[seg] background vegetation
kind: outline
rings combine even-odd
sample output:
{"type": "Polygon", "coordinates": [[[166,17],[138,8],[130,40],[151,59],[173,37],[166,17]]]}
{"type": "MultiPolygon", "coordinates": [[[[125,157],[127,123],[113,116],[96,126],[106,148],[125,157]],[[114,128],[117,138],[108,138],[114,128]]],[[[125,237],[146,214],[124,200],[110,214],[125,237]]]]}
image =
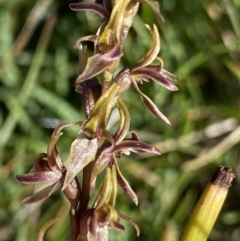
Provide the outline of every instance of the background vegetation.
{"type": "MultiPolygon", "coordinates": [[[[159,56],[164,60],[164,67],[178,76],[179,91],[172,93],[153,83],[145,83],[142,88],[169,118],[173,126],[168,126],[161,122],[145,109],[143,104],[135,92],[130,90],[124,98],[132,116],[131,122],[132,128],[140,133],[140,139],[156,145],[163,153],[161,157],[131,155],[121,159],[120,167],[138,195],[140,202],[138,208],[119,190],[117,209],[133,218],[141,227],[141,236],[137,239],[135,231],[131,226],[125,223],[126,232],[120,234],[111,230],[111,240],[155,240],[178,241],[194,205],[212,174],[219,165],[224,165],[234,170],[236,176],[224,206],[209,240],[228,241],[238,241],[240,234],[240,128],[239,124],[240,106],[240,2],[236,0],[224,0],[220,1],[208,0],[199,1],[181,0],[161,0],[161,9],[166,21],[163,23],[156,18],[148,6],[142,5],[138,16],[136,17],[125,47],[124,66],[132,66],[147,52],[151,42],[148,30],[143,27],[142,23],[151,24],[155,21],[160,29],[161,39],[161,51],[159,56]]],[[[31,168],[37,155],[45,151],[54,126],[60,121],[76,121],[84,118],[81,108],[80,96],[75,92],[72,86],[78,73],[78,54],[72,47],[74,42],[78,37],[96,32],[100,22],[96,17],[90,14],[72,12],[67,5],[73,1],[41,0],[0,0],[0,195],[0,240],[35,240],[39,229],[45,222],[56,216],[60,217],[59,222],[51,228],[47,234],[46,240],[69,240],[68,205],[65,200],[58,191],[41,205],[21,206],[21,200],[35,191],[35,187],[19,184],[14,176],[28,172],[31,168]]],[[[76,136],[76,130],[65,131],[58,148],[63,156],[68,157],[70,144],[76,136]]],[[[113,115],[112,127],[116,120],[113,115]]]]}

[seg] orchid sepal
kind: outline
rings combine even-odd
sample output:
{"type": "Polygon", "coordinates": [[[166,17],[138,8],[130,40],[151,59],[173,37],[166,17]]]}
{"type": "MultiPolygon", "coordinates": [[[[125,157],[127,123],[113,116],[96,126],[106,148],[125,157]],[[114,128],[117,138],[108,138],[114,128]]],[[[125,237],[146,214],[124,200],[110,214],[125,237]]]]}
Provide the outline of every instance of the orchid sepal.
{"type": "Polygon", "coordinates": [[[83,11],[88,10],[92,11],[98,15],[102,18],[104,19],[108,17],[109,15],[106,10],[102,5],[95,3],[79,2],[81,3],[73,3],[69,4],[70,9],[74,11],[83,11]]]}

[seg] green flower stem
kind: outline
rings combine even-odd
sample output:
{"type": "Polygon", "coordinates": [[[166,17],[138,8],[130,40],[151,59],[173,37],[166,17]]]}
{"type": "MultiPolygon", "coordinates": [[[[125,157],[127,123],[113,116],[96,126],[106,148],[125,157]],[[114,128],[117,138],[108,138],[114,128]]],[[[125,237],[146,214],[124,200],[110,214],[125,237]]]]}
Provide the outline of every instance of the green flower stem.
{"type": "Polygon", "coordinates": [[[206,241],[210,233],[220,211],[227,195],[228,189],[231,185],[231,183],[235,175],[233,174],[231,169],[228,169],[224,167],[220,167],[220,168],[213,176],[211,180],[207,185],[202,195],[194,209],[193,213],[182,237],[181,241],[206,241]]]}

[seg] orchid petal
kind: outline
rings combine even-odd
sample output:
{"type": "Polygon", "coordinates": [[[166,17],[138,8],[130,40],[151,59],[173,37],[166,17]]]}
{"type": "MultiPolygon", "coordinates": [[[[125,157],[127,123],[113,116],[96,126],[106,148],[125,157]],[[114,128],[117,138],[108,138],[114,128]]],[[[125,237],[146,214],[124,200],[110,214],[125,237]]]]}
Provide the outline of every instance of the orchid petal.
{"type": "Polygon", "coordinates": [[[173,77],[173,79],[176,79],[176,76],[173,75],[166,71],[162,71],[164,70],[160,68],[162,67],[156,66],[145,66],[147,67],[140,68],[131,72],[131,75],[136,81],[144,79],[152,79],[157,83],[161,85],[171,91],[176,91],[179,89],[169,81],[169,77],[173,77]]]}
{"type": "Polygon", "coordinates": [[[96,209],[96,210],[100,209],[103,205],[107,203],[111,197],[112,181],[111,183],[112,179],[111,176],[111,172],[110,168],[106,168],[106,174],[104,178],[103,184],[95,201],[93,207],[97,208],[96,209]]]}
{"type": "Polygon", "coordinates": [[[158,60],[160,64],[157,66],[148,66],[148,68],[154,70],[152,71],[156,71],[160,74],[165,78],[168,80],[177,80],[177,76],[176,76],[173,74],[164,69],[163,68],[163,60],[159,57],[157,57],[156,60],[158,60]]]}
{"type": "Polygon", "coordinates": [[[112,158],[111,155],[103,155],[101,154],[96,160],[94,164],[94,165],[91,175],[91,187],[92,189],[95,185],[96,178],[104,169],[109,163],[110,162],[112,158]]]}
{"type": "MultiPolygon", "coordinates": [[[[112,165],[111,168],[111,193],[110,200],[108,202],[109,205],[107,206],[112,205],[114,207],[116,203],[117,191],[117,180],[116,165],[112,165]]],[[[110,212],[110,217],[112,214],[112,212],[110,212]]],[[[109,209],[110,211],[112,210],[110,209],[109,209]]]]}
{"type": "Polygon", "coordinates": [[[148,65],[152,63],[156,58],[160,50],[160,39],[157,27],[154,23],[153,28],[154,29],[149,28],[151,27],[147,25],[146,26],[149,30],[151,33],[153,41],[152,47],[144,58],[133,68],[131,72],[148,65]]]}
{"type": "Polygon", "coordinates": [[[33,195],[24,199],[22,202],[24,204],[29,204],[39,202],[41,202],[48,198],[53,192],[59,183],[60,182],[57,182],[53,184],[44,188],[33,195]]]}
{"type": "Polygon", "coordinates": [[[59,174],[51,171],[42,171],[40,172],[35,172],[22,175],[17,175],[16,177],[18,180],[19,181],[24,184],[37,184],[43,182],[54,182],[58,181],[61,177],[59,174]]]}
{"type": "Polygon", "coordinates": [[[79,125],[82,123],[80,122],[72,122],[68,123],[63,123],[57,126],[52,134],[51,139],[48,146],[47,155],[48,163],[52,171],[59,172],[57,173],[62,173],[63,165],[62,163],[56,147],[56,144],[58,140],[62,134],[62,129],[71,126],[75,125],[79,125]]]}
{"type": "Polygon", "coordinates": [[[122,141],[129,131],[130,125],[130,115],[128,110],[124,103],[121,99],[118,99],[117,102],[117,107],[119,111],[120,119],[120,121],[119,126],[114,136],[114,137],[116,144],[117,144],[122,141]]]}
{"type": "Polygon", "coordinates": [[[122,23],[120,38],[120,44],[122,48],[124,44],[128,34],[129,30],[132,25],[135,14],[136,15],[139,8],[139,3],[136,1],[130,1],[126,9],[125,8],[124,17],[124,21],[122,23]]]}
{"type": "Polygon", "coordinates": [[[117,145],[114,151],[115,152],[117,153],[118,152],[130,151],[138,153],[145,152],[151,153],[159,155],[161,155],[160,151],[155,147],[149,144],[143,142],[130,140],[125,140],[127,141],[123,141],[117,145]]]}
{"type": "Polygon", "coordinates": [[[54,218],[56,219],[52,219],[46,222],[42,228],[41,226],[40,232],[39,230],[37,241],[44,241],[44,236],[46,232],[49,228],[51,226],[56,223],[59,219],[60,218],[54,218]]]}
{"type": "MultiPolygon", "coordinates": [[[[122,27],[124,21],[125,13],[126,10],[131,0],[119,0],[117,1],[116,1],[111,12],[110,20],[108,22],[102,34],[103,35],[108,34],[106,33],[110,31],[108,30],[112,30],[115,34],[116,39],[119,41],[121,37],[122,27]]],[[[99,41],[104,44],[105,43],[104,41],[99,41]]],[[[101,40],[101,37],[100,38],[101,40]]]]}
{"type": "Polygon", "coordinates": [[[130,218],[129,217],[124,215],[120,213],[118,213],[119,217],[127,221],[132,224],[132,225],[135,229],[137,232],[137,236],[141,235],[140,234],[140,229],[136,222],[135,222],[130,218]]]}
{"type": "Polygon", "coordinates": [[[91,140],[89,140],[85,138],[83,139],[78,138],[72,143],[70,153],[70,163],[68,168],[66,174],[62,189],[63,190],[71,183],[74,178],[79,172],[81,170],[92,161],[94,160],[97,150],[98,147],[97,138],[95,138],[91,140]]]}
{"type": "Polygon", "coordinates": [[[111,144],[112,145],[108,148],[104,150],[102,154],[104,155],[110,153],[112,153],[115,148],[116,144],[116,143],[112,136],[110,132],[105,129],[103,129],[103,137],[107,139],[111,144]]]}
{"type": "Polygon", "coordinates": [[[167,79],[172,80],[177,80],[177,77],[173,74],[172,74],[164,69],[162,69],[161,72],[162,76],[167,79]]]}
{"type": "Polygon", "coordinates": [[[108,116],[107,118],[105,117],[105,124],[106,124],[110,116],[108,115],[111,113],[112,109],[115,105],[115,103],[118,97],[122,94],[131,86],[131,82],[132,78],[131,78],[129,69],[125,69],[119,73],[116,77],[114,82],[101,96],[96,103],[90,114],[90,116],[100,115],[100,109],[102,113],[103,112],[104,112],[104,116],[108,116]],[[105,108],[106,109],[108,110],[106,112],[105,108]]]}
{"type": "Polygon", "coordinates": [[[76,84],[80,83],[84,81],[92,78],[101,73],[109,67],[113,62],[114,61],[118,59],[122,56],[122,53],[120,45],[115,45],[111,51],[104,54],[97,54],[89,58],[88,57],[87,64],[84,71],[79,75],[76,81],[76,84]]]}
{"type": "Polygon", "coordinates": [[[71,10],[76,11],[81,11],[88,10],[92,11],[97,14],[101,17],[103,18],[107,18],[108,16],[108,14],[102,5],[96,3],[92,3],[82,2],[80,3],[71,3],[69,6],[71,10]]]}
{"type": "Polygon", "coordinates": [[[105,130],[112,112],[112,110],[115,105],[116,101],[121,94],[123,93],[130,87],[131,83],[131,78],[129,69],[120,72],[117,76],[115,81],[101,96],[97,101],[90,113],[89,116],[88,120],[84,123],[83,128],[84,131],[86,135],[90,138],[97,136],[101,138],[101,134],[105,135],[105,137],[109,139],[106,134],[108,133],[99,133],[100,129],[103,132],[105,130]]]}
{"type": "Polygon", "coordinates": [[[115,229],[118,231],[123,232],[125,229],[123,225],[118,222],[111,222],[109,225],[110,228],[115,229]]]}
{"type": "Polygon", "coordinates": [[[144,103],[152,113],[156,116],[161,119],[168,124],[171,125],[171,124],[167,117],[161,113],[161,112],[158,108],[152,101],[151,99],[142,93],[138,87],[136,82],[134,81],[136,80],[132,80],[134,86],[136,90],[140,95],[142,100],[143,100],[144,103]]]}
{"type": "Polygon", "coordinates": [[[121,172],[117,164],[117,161],[115,157],[114,163],[115,161],[117,175],[117,179],[118,183],[130,198],[135,204],[137,207],[138,203],[138,198],[134,191],[132,189],[128,182],[124,177],[121,172]]]}

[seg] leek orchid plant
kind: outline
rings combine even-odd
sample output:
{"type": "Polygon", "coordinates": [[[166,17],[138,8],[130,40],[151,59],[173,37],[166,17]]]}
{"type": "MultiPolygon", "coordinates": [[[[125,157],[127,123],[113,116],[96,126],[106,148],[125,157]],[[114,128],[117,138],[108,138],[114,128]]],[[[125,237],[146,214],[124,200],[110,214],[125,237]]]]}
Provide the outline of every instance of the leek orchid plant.
{"type": "Polygon", "coordinates": [[[143,82],[152,80],[171,91],[179,89],[170,81],[177,80],[175,76],[164,69],[162,60],[158,56],[160,49],[160,39],[157,26],[146,26],[152,37],[152,46],[146,55],[133,68],[126,68],[116,73],[123,54],[123,47],[134,17],[137,13],[140,3],[148,3],[159,18],[163,19],[157,2],[150,0],[119,0],[115,1],[105,0],[96,0],[95,3],[82,2],[69,4],[72,11],[80,11],[87,10],[92,11],[100,17],[103,21],[96,34],[82,37],[77,40],[74,46],[79,52],[79,74],[75,83],[75,90],[81,94],[83,110],[87,119],[69,123],[63,123],[56,127],[48,145],[47,152],[39,155],[31,171],[27,174],[16,176],[20,182],[26,184],[36,184],[46,182],[51,184],[32,196],[25,198],[22,203],[28,204],[42,201],[49,197],[58,186],[70,203],[71,236],[73,241],[108,241],[108,230],[112,228],[123,231],[124,227],[121,223],[122,218],[133,225],[139,236],[140,232],[139,226],[130,218],[115,209],[118,185],[120,186],[135,204],[138,205],[138,198],[128,182],[122,174],[119,167],[118,162],[122,155],[132,152],[140,153],[145,152],[160,155],[160,151],[149,144],[140,141],[136,132],[130,130],[130,115],[127,107],[121,97],[132,85],[148,109],[155,115],[168,124],[170,123],[166,116],[162,113],[149,97],[142,93],[138,86],[143,82]],[[65,166],[64,162],[57,149],[57,143],[65,128],[71,126],[79,126],[80,132],[70,146],[69,165],[65,166]],[[114,133],[110,132],[107,127],[113,108],[117,108],[119,115],[118,127],[114,133]],[[101,188],[91,206],[92,195],[95,190],[95,185],[98,175],[102,172],[106,172],[101,188]],[[87,48],[83,45],[86,40],[94,43],[94,52],[92,57],[87,57],[87,48]],[[78,175],[82,171],[82,180],[80,183],[78,175]],[[152,65],[153,61],[158,65],[152,65]]]}

